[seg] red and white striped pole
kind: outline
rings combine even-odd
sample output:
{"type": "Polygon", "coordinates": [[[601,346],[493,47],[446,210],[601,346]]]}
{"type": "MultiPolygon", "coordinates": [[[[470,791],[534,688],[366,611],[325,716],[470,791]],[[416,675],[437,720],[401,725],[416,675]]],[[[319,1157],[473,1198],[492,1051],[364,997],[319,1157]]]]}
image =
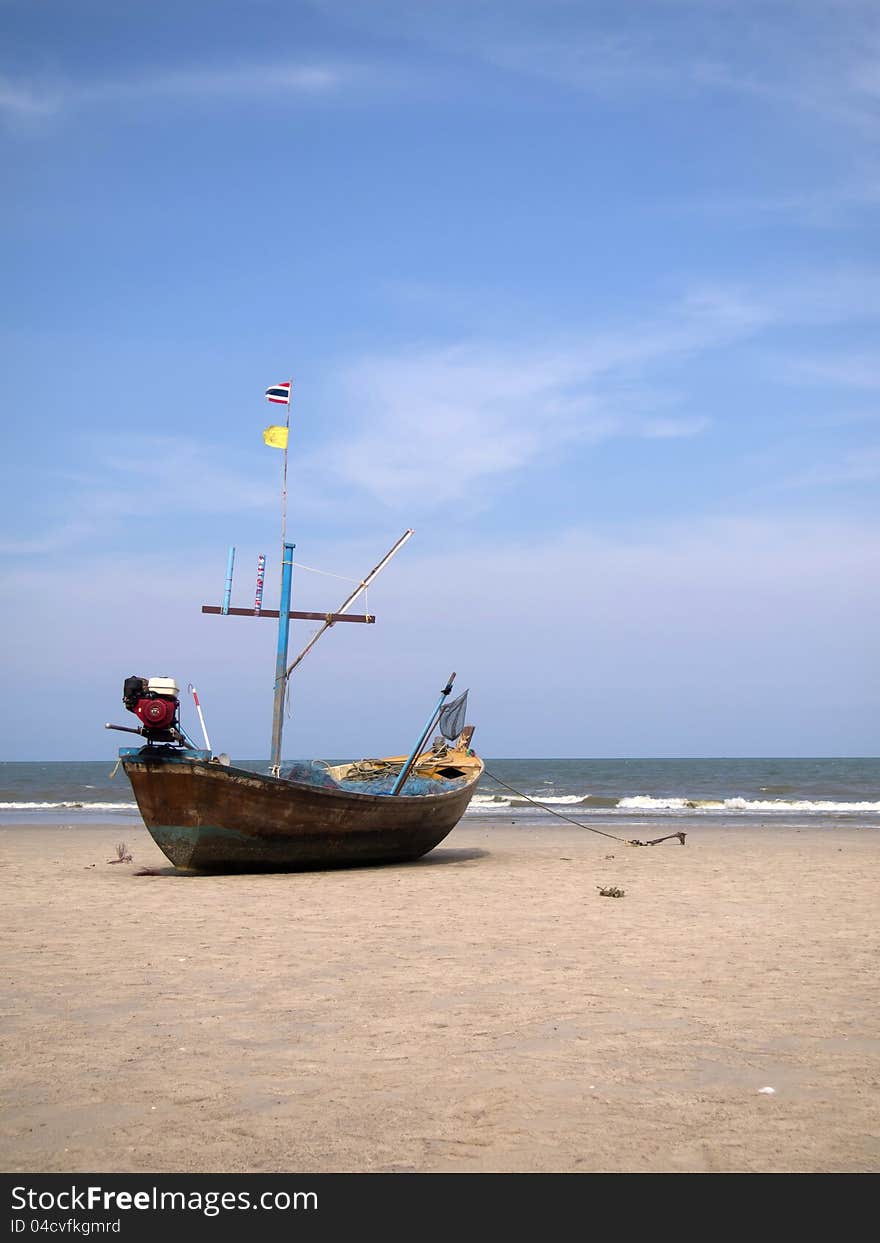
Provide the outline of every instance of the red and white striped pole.
{"type": "Polygon", "coordinates": [[[188,691],[192,694],[200,722],[205,741],[206,749],[210,752],[211,746],[206,727],[197,691],[193,684],[189,682],[188,691]]]}
{"type": "Polygon", "coordinates": [[[260,615],[262,606],[266,558],[264,554],[260,554],[258,558],[254,612],[255,615],[260,615]]]}

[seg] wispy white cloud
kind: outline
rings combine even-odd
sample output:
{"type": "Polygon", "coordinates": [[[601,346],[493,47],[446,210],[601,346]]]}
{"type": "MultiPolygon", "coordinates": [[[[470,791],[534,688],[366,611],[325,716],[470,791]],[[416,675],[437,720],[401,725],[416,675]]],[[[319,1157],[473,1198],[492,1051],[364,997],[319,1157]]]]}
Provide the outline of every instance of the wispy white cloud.
{"type": "Polygon", "coordinates": [[[852,85],[858,90],[870,97],[880,101],[880,64],[875,53],[871,58],[859,61],[853,66],[850,77],[852,85]]]}
{"type": "MultiPolygon", "coordinates": [[[[770,278],[761,286],[704,283],[655,314],[608,329],[547,341],[521,339],[503,344],[481,338],[476,330],[467,342],[448,346],[414,346],[366,356],[341,369],[342,393],[337,405],[357,414],[329,454],[330,470],[346,485],[352,484],[387,504],[425,508],[479,495],[479,487],[514,475],[533,463],[550,460],[576,447],[621,438],[660,439],[701,435],[712,423],[712,410],[688,410],[685,395],[670,387],[669,372],[687,361],[747,341],[757,341],[779,329],[877,321],[875,271],[843,269],[805,274],[787,281],[770,278]]],[[[825,376],[867,386],[877,372],[871,358],[828,361],[825,376]]]]}
{"type": "Polygon", "coordinates": [[[12,557],[30,557],[59,552],[76,546],[95,532],[95,523],[78,518],[72,521],[61,523],[38,534],[18,537],[5,537],[0,540],[0,555],[12,557]]]}
{"type": "Polygon", "coordinates": [[[488,41],[483,49],[486,59],[498,67],[523,75],[542,78],[579,90],[605,95],[631,91],[635,85],[641,93],[680,83],[672,67],[651,56],[646,48],[631,38],[599,34],[574,39],[550,38],[537,34],[535,38],[525,40],[500,37],[488,41]]]}
{"type": "Polygon", "coordinates": [[[784,375],[787,380],[800,384],[820,382],[824,384],[870,390],[880,390],[880,360],[874,353],[858,352],[843,352],[835,355],[811,356],[788,360],[784,366],[784,375]]]}
{"type": "Polygon", "coordinates": [[[527,41],[519,51],[518,66],[584,89],[689,95],[732,95],[752,99],[761,106],[860,129],[873,129],[877,120],[876,102],[880,96],[880,79],[875,52],[880,43],[876,6],[869,4],[767,6],[761,3],[710,6],[673,0],[664,6],[670,21],[667,38],[656,21],[625,40],[603,38],[598,23],[577,22],[534,57],[529,57],[527,41]]]}
{"type": "Polygon", "coordinates": [[[56,111],[59,105],[59,98],[49,90],[40,88],[37,84],[18,83],[4,76],[0,76],[0,116],[27,121],[47,116],[56,111]]]}
{"type": "Polygon", "coordinates": [[[50,83],[0,76],[0,114],[10,123],[28,123],[80,108],[117,102],[215,102],[249,99],[272,101],[332,96],[353,83],[366,72],[350,65],[316,62],[269,62],[210,67],[196,66],[133,73],[129,76],[87,80],[57,79],[50,83]]]}
{"type": "Polygon", "coordinates": [[[826,428],[835,428],[852,427],[862,424],[873,424],[880,420],[880,404],[871,406],[833,409],[815,417],[810,417],[806,422],[807,426],[821,429],[826,428]]]}
{"type": "MultiPolygon", "coordinates": [[[[708,415],[679,410],[679,393],[649,374],[652,367],[737,337],[746,327],[763,321],[741,298],[718,290],[693,296],[658,320],[568,341],[509,344],[473,339],[467,344],[412,346],[395,353],[370,354],[343,366],[330,400],[341,412],[329,437],[312,454],[297,450],[298,479],[291,501],[298,515],[338,519],[341,509],[359,510],[364,493],[380,505],[407,510],[407,520],[460,498],[477,496],[481,485],[509,479],[533,462],[549,459],[567,449],[619,438],[668,439],[700,435],[709,425],[708,415]]],[[[24,557],[100,537],[111,542],[118,531],[141,532],[158,519],[202,520],[212,515],[245,514],[277,505],[277,492],[264,460],[252,468],[238,464],[228,443],[181,436],[129,436],[118,447],[103,440],[83,445],[82,466],[71,461],[53,489],[56,506],[76,516],[74,524],[5,539],[0,552],[24,557]]]]}
{"type": "Polygon", "coordinates": [[[95,446],[94,467],[78,478],[88,511],[102,520],[178,512],[198,515],[222,512],[238,512],[263,508],[272,502],[258,477],[232,465],[222,447],[186,437],[154,436],[134,436],[126,439],[124,451],[108,451],[104,445],[95,446]],[[93,487],[97,478],[103,482],[101,487],[93,487]]]}
{"type": "Polygon", "coordinates": [[[275,97],[323,94],[336,90],[351,77],[351,70],[324,64],[270,63],[244,65],[210,69],[197,67],[143,74],[124,80],[110,80],[81,87],[74,97],[84,100],[172,97],[208,98],[275,97]]]}
{"type": "Polygon", "coordinates": [[[506,72],[581,93],[627,102],[659,93],[681,99],[726,95],[755,101],[760,107],[863,128],[876,122],[875,101],[880,94],[880,73],[874,53],[880,43],[876,4],[866,0],[832,4],[807,1],[769,5],[763,0],[711,3],[706,0],[634,0],[623,19],[618,9],[543,0],[489,0],[477,6],[464,0],[436,0],[430,5],[413,5],[407,0],[390,0],[380,6],[365,6],[349,0],[310,0],[328,19],[400,38],[506,72]]]}
{"type": "Polygon", "coordinates": [[[832,486],[843,484],[872,483],[880,481],[880,446],[873,445],[846,453],[835,460],[827,460],[791,477],[786,482],[789,487],[799,487],[832,486]]]}
{"type": "Polygon", "coordinates": [[[767,276],[760,286],[754,281],[741,296],[752,301],[764,316],[766,325],[809,326],[874,323],[880,319],[880,305],[877,298],[877,284],[880,274],[873,265],[862,264],[858,266],[817,267],[779,277],[767,276]]]}
{"type": "Polygon", "coordinates": [[[486,343],[419,349],[369,357],[350,367],[345,377],[348,403],[361,413],[355,429],[337,443],[330,459],[336,475],[392,505],[441,505],[471,494],[476,486],[518,472],[531,462],[554,455],[568,445],[596,443],[616,437],[666,438],[696,435],[705,429],[709,420],[669,412],[669,395],[662,387],[655,410],[645,384],[632,389],[632,381],[649,364],[697,351],[724,338],[730,328],[725,307],[712,322],[701,300],[701,315],[618,335],[604,334],[554,347],[535,343],[515,346],[486,343]]]}
{"type": "MultiPolygon", "coordinates": [[[[453,503],[477,510],[494,504],[497,488],[508,485],[532,465],[555,464],[610,440],[669,440],[701,436],[713,425],[714,409],[691,401],[686,364],[748,341],[762,341],[778,329],[876,320],[876,273],[869,269],[808,275],[785,283],[769,278],[761,288],[704,283],[664,308],[622,319],[611,328],[539,338],[488,339],[475,330],[457,344],[413,344],[340,362],[326,397],[335,417],[325,425],[319,448],[297,450],[296,516],[332,520],[368,507],[373,514],[399,508],[412,523],[453,503]]],[[[134,519],[140,526],[159,515],[198,520],[209,515],[253,512],[276,504],[276,493],[262,462],[250,469],[234,459],[230,443],[181,437],[130,437],[118,452],[101,443],[88,448],[89,467],[69,473],[63,488],[65,507],[77,515],[79,539],[102,528],[112,533],[134,519]]],[[[880,381],[873,358],[863,355],[785,362],[787,379],[824,379],[866,388],[880,381]]],[[[37,533],[20,542],[10,537],[5,551],[25,555],[52,540],[37,533]]]]}
{"type": "MultiPolygon", "coordinates": [[[[434,678],[457,667],[461,686],[469,686],[483,754],[670,754],[730,754],[853,753],[870,718],[854,711],[851,687],[863,684],[880,596],[880,533],[875,522],[756,518],[647,525],[625,538],[574,528],[540,539],[457,532],[452,545],[430,556],[416,538],[380,580],[370,606],[380,618],[376,627],[337,627],[297,674],[287,754],[338,756],[399,751],[402,722],[419,723],[434,678]]],[[[217,745],[240,755],[265,754],[271,709],[271,669],[274,655],[272,623],[202,617],[199,606],[222,591],[223,567],[146,549],[135,559],[102,556],[53,568],[42,562],[0,576],[3,598],[28,601],[28,610],[7,609],[0,618],[0,643],[35,691],[5,723],[4,755],[70,754],[69,724],[62,714],[45,714],[45,693],[63,683],[78,707],[83,758],[110,752],[101,726],[119,700],[122,678],[131,672],[168,672],[197,683],[217,745]],[[41,749],[22,750],[22,737],[39,739],[41,749]],[[64,601],[64,626],[58,626],[58,600],[64,601]]],[[[316,554],[323,564],[362,570],[381,549],[328,545],[316,554]]]]}
{"type": "Polygon", "coordinates": [[[880,203],[880,175],[872,172],[841,184],[809,185],[786,192],[743,195],[732,193],[715,196],[697,196],[667,204],[677,212],[700,213],[725,218],[740,228],[766,224],[768,219],[788,219],[816,228],[835,228],[858,213],[875,210],[880,203]]]}
{"type": "Polygon", "coordinates": [[[145,524],[172,516],[197,521],[211,515],[253,511],[273,506],[276,499],[262,478],[228,463],[224,449],[185,437],[127,436],[124,451],[109,451],[104,441],[83,446],[88,466],[70,465],[62,476],[56,473],[49,505],[73,516],[65,521],[51,518],[44,529],[19,536],[7,535],[0,543],[0,555],[24,558],[40,554],[60,552],[97,539],[110,544],[124,525],[129,538],[139,538],[145,524]]]}
{"type": "Polygon", "coordinates": [[[874,111],[863,92],[853,80],[852,62],[837,63],[833,73],[829,74],[830,64],[805,63],[796,59],[780,74],[778,62],[763,67],[763,74],[742,66],[717,62],[697,62],[691,65],[689,76],[691,83],[705,92],[724,93],[750,98],[761,104],[859,128],[871,127],[875,120],[874,111]]]}
{"type": "Polygon", "coordinates": [[[709,428],[710,420],[706,417],[683,417],[678,419],[672,418],[664,418],[646,419],[640,424],[639,431],[641,435],[648,439],[675,439],[697,435],[709,428]]]}
{"type": "Polygon", "coordinates": [[[416,5],[400,0],[379,6],[312,0],[330,25],[368,29],[373,37],[393,39],[395,49],[380,61],[352,55],[342,60],[250,62],[217,66],[193,64],[89,81],[54,81],[49,85],[10,76],[0,77],[0,115],[20,122],[92,103],[129,100],[217,100],[325,97],[360,84],[423,91],[429,83],[438,95],[449,89],[450,66],[431,54],[438,51],[453,62],[457,88],[472,70],[478,85],[488,69],[626,103],[640,97],[660,94],[678,100],[711,95],[730,95],[753,99],[765,106],[862,127],[876,124],[880,74],[870,48],[880,40],[872,5],[828,6],[801,4],[780,17],[760,3],[738,5],[650,1],[644,22],[611,20],[571,3],[440,3],[416,5]],[[403,38],[412,51],[409,66],[401,68],[398,45],[403,38]]]}
{"type": "MultiPolygon", "coordinates": [[[[355,486],[386,504],[424,509],[480,495],[480,485],[497,483],[538,462],[550,461],[581,446],[622,438],[663,439],[701,435],[712,423],[712,410],[688,410],[686,397],[670,387],[669,373],[687,360],[796,326],[813,327],[876,320],[876,272],[842,270],[807,274],[785,282],[769,278],[762,287],[703,284],[655,315],[611,329],[546,341],[497,342],[473,336],[466,344],[416,347],[366,356],[342,369],[340,407],[357,413],[329,455],[330,469],[342,483],[355,486]]],[[[872,358],[830,359],[823,370],[826,378],[866,386],[878,375],[872,358]]]]}

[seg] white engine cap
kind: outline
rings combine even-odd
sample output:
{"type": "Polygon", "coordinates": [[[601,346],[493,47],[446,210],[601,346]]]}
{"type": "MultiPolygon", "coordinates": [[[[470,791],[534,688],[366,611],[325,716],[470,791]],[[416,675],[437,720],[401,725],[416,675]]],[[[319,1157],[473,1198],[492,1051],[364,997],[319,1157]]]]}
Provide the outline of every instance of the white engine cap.
{"type": "Polygon", "coordinates": [[[179,687],[174,678],[170,677],[152,677],[148,679],[147,687],[149,692],[162,696],[173,698],[177,698],[179,693],[179,687]]]}

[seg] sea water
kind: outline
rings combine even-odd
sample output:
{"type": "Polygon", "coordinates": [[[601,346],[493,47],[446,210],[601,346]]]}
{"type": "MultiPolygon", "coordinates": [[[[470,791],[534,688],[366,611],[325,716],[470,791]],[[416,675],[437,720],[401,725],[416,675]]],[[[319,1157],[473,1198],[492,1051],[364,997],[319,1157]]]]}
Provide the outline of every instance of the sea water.
{"type": "Polygon", "coordinates": [[[538,801],[551,812],[592,824],[619,822],[648,827],[682,820],[771,825],[826,822],[857,823],[880,826],[880,758],[740,758],[640,759],[505,759],[486,762],[487,771],[471,804],[471,814],[499,817],[509,821],[537,812],[531,800],[538,801]]]}
{"type": "MultiPolygon", "coordinates": [[[[880,758],[522,759],[486,759],[486,772],[466,814],[504,822],[560,824],[551,812],[585,823],[622,822],[648,826],[681,820],[773,825],[822,822],[880,825],[880,758]],[[550,810],[541,812],[535,801],[550,810]]],[[[122,768],[112,777],[114,760],[91,762],[0,762],[0,823],[99,823],[141,819],[122,768]]],[[[233,760],[237,766],[267,772],[268,761],[233,760]]]]}

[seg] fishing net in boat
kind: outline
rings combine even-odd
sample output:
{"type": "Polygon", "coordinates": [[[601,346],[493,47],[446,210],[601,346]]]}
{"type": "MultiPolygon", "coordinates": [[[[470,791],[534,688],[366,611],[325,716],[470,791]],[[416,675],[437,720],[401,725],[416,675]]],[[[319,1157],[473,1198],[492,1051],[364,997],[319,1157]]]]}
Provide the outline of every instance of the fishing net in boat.
{"type": "MultiPolygon", "coordinates": [[[[428,778],[410,774],[401,790],[401,794],[410,797],[419,797],[446,793],[467,784],[467,777],[449,778],[428,778]]],[[[342,779],[337,784],[337,789],[364,794],[391,794],[398,775],[398,771],[390,771],[385,774],[368,780],[358,779],[354,780],[342,779]]]]}
{"type": "Polygon", "coordinates": [[[337,788],[337,783],[329,772],[325,762],[318,760],[293,763],[282,775],[285,780],[326,788],[337,788]]]}
{"type": "Polygon", "coordinates": [[[440,711],[438,724],[441,733],[446,739],[453,741],[458,738],[464,728],[466,720],[468,691],[467,690],[450,702],[440,711]]]}
{"type": "MultiPolygon", "coordinates": [[[[289,781],[318,787],[365,794],[390,794],[400,771],[400,763],[390,764],[384,761],[362,761],[349,769],[346,777],[335,779],[323,761],[295,762],[283,772],[283,778],[289,781]]],[[[467,783],[468,778],[464,775],[449,777],[424,777],[410,773],[401,793],[410,797],[418,797],[449,792],[467,783]]]]}

